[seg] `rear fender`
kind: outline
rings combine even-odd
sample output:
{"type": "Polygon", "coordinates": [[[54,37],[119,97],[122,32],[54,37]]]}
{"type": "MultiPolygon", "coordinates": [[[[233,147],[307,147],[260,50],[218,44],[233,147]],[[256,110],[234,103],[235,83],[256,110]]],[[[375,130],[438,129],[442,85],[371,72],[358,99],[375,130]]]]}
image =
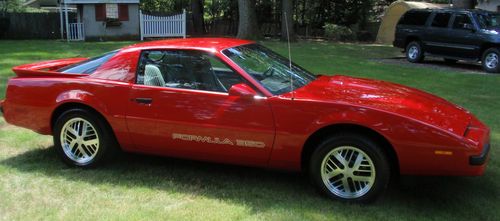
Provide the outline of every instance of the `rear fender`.
{"type": "Polygon", "coordinates": [[[73,103],[77,103],[88,106],[94,109],[100,113],[106,118],[108,111],[106,105],[93,94],[87,91],[79,90],[71,90],[60,93],[57,97],[56,100],[56,104],[54,110],[55,110],[65,104],[73,103]]]}

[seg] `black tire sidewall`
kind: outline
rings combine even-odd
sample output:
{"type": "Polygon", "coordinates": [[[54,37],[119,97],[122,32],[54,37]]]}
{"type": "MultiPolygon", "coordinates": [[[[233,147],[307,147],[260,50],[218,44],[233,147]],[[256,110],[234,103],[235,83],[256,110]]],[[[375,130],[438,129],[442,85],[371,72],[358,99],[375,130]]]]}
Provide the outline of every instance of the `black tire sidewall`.
{"type": "Polygon", "coordinates": [[[485,71],[491,73],[499,73],[500,71],[500,61],[499,62],[496,67],[497,68],[488,68],[485,61],[488,54],[492,53],[496,53],[500,60],[500,51],[500,50],[496,48],[489,48],[483,53],[481,61],[482,61],[482,66],[485,71]]]}
{"type": "Polygon", "coordinates": [[[86,168],[92,168],[103,163],[109,156],[114,144],[113,140],[114,138],[107,127],[101,119],[93,114],[87,110],[83,109],[72,109],[66,111],[62,113],[56,121],[54,125],[54,131],[53,135],[54,145],[56,151],[64,163],[71,166],[86,168]],[[65,123],[74,118],[81,118],[89,122],[94,127],[99,138],[99,148],[97,153],[95,157],[90,161],[84,164],[79,163],[74,161],[67,156],[63,150],[60,138],[60,134],[65,123]]]}
{"type": "Polygon", "coordinates": [[[390,166],[385,154],[376,143],[360,135],[352,134],[340,134],[329,137],[319,144],[316,150],[313,152],[310,163],[309,172],[312,182],[321,193],[333,199],[346,202],[363,203],[368,203],[377,199],[385,190],[390,180],[390,166]],[[321,165],[325,156],[333,149],[342,146],[353,146],[365,152],[371,159],[375,167],[376,175],[374,183],[371,189],[364,195],[358,198],[348,199],[340,197],[331,192],[324,183],[321,176],[321,165]]]}
{"type": "Polygon", "coordinates": [[[406,48],[406,52],[405,54],[408,61],[412,63],[418,63],[422,61],[424,57],[424,54],[423,49],[421,45],[418,41],[413,41],[408,44],[406,48]],[[416,58],[415,59],[411,59],[409,56],[409,50],[412,46],[416,46],[418,49],[418,54],[416,58]]]}

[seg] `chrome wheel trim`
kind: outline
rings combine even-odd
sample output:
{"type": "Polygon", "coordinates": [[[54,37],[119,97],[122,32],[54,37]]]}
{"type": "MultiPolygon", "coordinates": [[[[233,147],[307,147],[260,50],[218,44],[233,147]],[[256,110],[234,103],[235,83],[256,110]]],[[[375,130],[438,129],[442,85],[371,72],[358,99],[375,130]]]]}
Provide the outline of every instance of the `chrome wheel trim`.
{"type": "Polygon", "coordinates": [[[321,165],[321,176],[324,183],[330,192],[341,198],[348,199],[358,198],[364,195],[373,187],[375,179],[376,173],[374,165],[370,157],[363,151],[355,147],[349,146],[341,146],[335,148],[328,153],[324,158],[321,165]]]}
{"type": "Polygon", "coordinates": [[[491,52],[486,55],[485,62],[486,67],[490,69],[495,69],[498,65],[499,60],[498,56],[495,52],[491,52]]]}
{"type": "Polygon", "coordinates": [[[67,157],[73,161],[80,164],[85,164],[89,162],[94,159],[98,152],[99,148],[99,138],[96,130],[92,124],[86,120],[82,118],[77,117],[71,119],[66,122],[62,128],[60,135],[60,141],[64,152],[67,157]]]}
{"type": "Polygon", "coordinates": [[[417,58],[419,53],[419,49],[418,47],[414,45],[415,46],[411,46],[408,51],[408,57],[413,60],[417,58]]]}

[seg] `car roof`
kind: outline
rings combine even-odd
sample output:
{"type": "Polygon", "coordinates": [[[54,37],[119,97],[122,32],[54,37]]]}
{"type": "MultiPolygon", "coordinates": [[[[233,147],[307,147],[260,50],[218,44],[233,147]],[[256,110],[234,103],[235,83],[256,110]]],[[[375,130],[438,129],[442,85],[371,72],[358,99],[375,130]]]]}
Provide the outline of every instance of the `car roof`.
{"type": "Polygon", "coordinates": [[[191,49],[213,51],[220,51],[225,49],[242,45],[254,43],[253,41],[246,40],[234,38],[185,38],[181,39],[177,39],[163,40],[151,41],[135,44],[127,47],[124,49],[135,49],[139,50],[150,49],[173,49],[171,48],[180,49],[191,49]]]}
{"type": "Polygon", "coordinates": [[[451,8],[427,8],[425,9],[411,9],[411,11],[427,11],[446,12],[469,12],[483,14],[485,13],[490,14],[494,14],[497,12],[493,12],[480,9],[469,9],[451,8]]]}

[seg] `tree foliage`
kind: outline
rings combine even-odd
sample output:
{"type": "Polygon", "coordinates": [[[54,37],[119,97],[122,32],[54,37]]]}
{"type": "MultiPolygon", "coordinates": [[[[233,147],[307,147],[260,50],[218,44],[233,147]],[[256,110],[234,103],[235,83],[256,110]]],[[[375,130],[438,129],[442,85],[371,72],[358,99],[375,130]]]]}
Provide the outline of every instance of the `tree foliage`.
{"type": "Polygon", "coordinates": [[[16,12],[23,11],[22,5],[22,1],[20,0],[0,0],[0,16],[4,16],[6,12],[16,12]]]}
{"type": "MultiPolygon", "coordinates": [[[[237,25],[241,23],[240,18],[241,14],[248,15],[247,10],[249,10],[245,1],[250,1],[253,5],[252,10],[255,10],[255,16],[250,13],[251,20],[255,19],[259,28],[272,26],[277,31],[273,34],[284,34],[283,26],[284,10],[288,11],[292,32],[295,28],[295,32],[307,30],[324,30],[325,24],[333,24],[353,28],[356,30],[363,30],[371,22],[375,22],[380,21],[381,17],[388,6],[397,0],[249,0],[241,1],[235,0],[141,0],[141,8],[146,11],[150,11],[168,13],[176,13],[186,9],[191,15],[192,21],[195,27],[195,32],[199,34],[210,29],[207,27],[213,25],[221,21],[237,25]],[[202,2],[202,10],[194,3],[202,2]],[[199,24],[203,24],[204,28],[199,27],[199,24]],[[240,6],[245,7],[242,12],[240,6]],[[203,18],[203,22],[200,22],[200,18],[203,18]]],[[[428,2],[446,4],[450,0],[425,0],[428,2]]],[[[258,31],[247,31],[247,33],[253,35],[251,32],[255,32],[255,36],[262,36],[258,31]]],[[[244,24],[247,29],[247,24],[253,24],[254,20],[244,24]]],[[[476,1],[474,0],[454,0],[457,1],[476,1]]]]}

